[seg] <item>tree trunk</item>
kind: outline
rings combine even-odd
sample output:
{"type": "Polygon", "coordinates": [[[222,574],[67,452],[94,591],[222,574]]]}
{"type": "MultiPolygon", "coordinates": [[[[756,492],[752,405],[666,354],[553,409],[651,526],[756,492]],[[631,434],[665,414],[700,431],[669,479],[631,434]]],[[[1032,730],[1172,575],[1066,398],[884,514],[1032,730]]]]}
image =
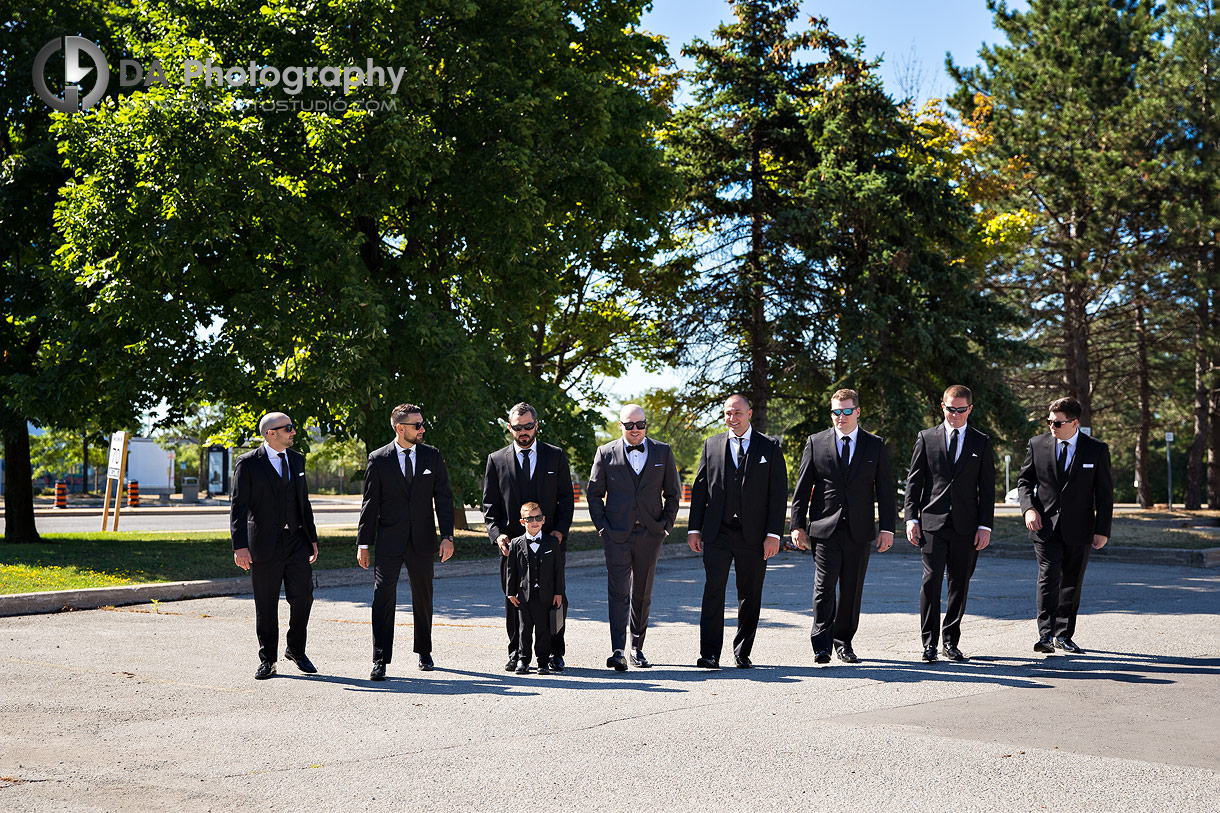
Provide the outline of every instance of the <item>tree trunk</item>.
{"type": "Polygon", "coordinates": [[[455,530],[469,530],[469,524],[466,517],[465,506],[462,495],[454,489],[453,494],[455,530]]]}
{"type": "Polygon", "coordinates": [[[1089,358],[1089,330],[1087,309],[1088,301],[1087,282],[1082,279],[1075,279],[1071,272],[1082,266],[1069,264],[1063,284],[1064,309],[1063,332],[1064,381],[1067,390],[1066,394],[1076,398],[1082,405],[1081,427],[1091,427],[1091,378],[1089,358]]]}
{"type": "Polygon", "coordinates": [[[763,266],[764,240],[764,209],[761,135],[756,126],[752,135],[751,177],[752,199],[751,248],[747,262],[749,279],[747,292],[749,311],[749,365],[747,385],[753,412],[752,425],[759,431],[765,433],[767,428],[770,375],[768,355],[769,331],[764,309],[765,277],[763,266]]]}
{"type": "Polygon", "coordinates": [[[5,528],[4,541],[10,543],[37,543],[40,539],[36,527],[33,503],[32,474],[28,429],[24,419],[16,418],[4,424],[3,435],[5,474],[5,528]]]}
{"type": "Polygon", "coordinates": [[[1137,498],[1141,508],[1151,508],[1153,504],[1152,493],[1148,475],[1149,464],[1148,455],[1149,436],[1151,431],[1151,399],[1147,348],[1148,342],[1142,287],[1141,283],[1140,300],[1135,307],[1135,325],[1137,344],[1137,380],[1139,424],[1135,454],[1135,469],[1137,488],[1137,498]]]}
{"type": "Polygon", "coordinates": [[[87,432],[82,435],[82,476],[81,491],[83,495],[88,492],[89,458],[89,445],[87,432]]]}
{"type": "MultiPolygon", "coordinates": [[[[1210,433],[1209,424],[1207,329],[1210,321],[1209,289],[1205,286],[1197,293],[1194,338],[1194,369],[1195,383],[1193,436],[1187,460],[1186,485],[1184,502],[1186,510],[1199,510],[1202,506],[1205,481],[1204,466],[1204,453],[1210,433]]],[[[1202,273],[1198,277],[1202,286],[1202,273]]],[[[1203,268],[1198,264],[1200,273],[1203,268]]]]}

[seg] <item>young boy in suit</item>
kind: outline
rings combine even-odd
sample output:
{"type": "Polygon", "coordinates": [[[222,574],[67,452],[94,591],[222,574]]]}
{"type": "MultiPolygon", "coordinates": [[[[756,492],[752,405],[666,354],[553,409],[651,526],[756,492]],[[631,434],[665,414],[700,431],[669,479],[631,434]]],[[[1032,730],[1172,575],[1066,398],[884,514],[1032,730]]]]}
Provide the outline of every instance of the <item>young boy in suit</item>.
{"type": "Polygon", "coordinates": [[[506,596],[518,610],[520,630],[520,649],[516,674],[529,673],[530,643],[533,638],[539,674],[548,674],[552,643],[551,608],[560,607],[565,589],[563,561],[559,553],[559,540],[550,535],[543,536],[542,530],[545,518],[538,503],[528,502],[522,505],[520,517],[526,533],[512,540],[507,558],[506,596]]]}

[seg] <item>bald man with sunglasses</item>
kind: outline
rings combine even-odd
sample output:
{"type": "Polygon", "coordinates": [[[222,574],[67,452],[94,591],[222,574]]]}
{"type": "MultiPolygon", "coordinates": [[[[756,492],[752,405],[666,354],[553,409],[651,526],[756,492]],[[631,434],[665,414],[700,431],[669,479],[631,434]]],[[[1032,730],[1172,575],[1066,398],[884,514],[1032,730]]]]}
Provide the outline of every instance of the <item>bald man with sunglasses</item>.
{"type": "Polygon", "coordinates": [[[304,457],[292,448],[297,430],[288,415],[275,411],[261,418],[258,429],[265,443],[236,460],[231,497],[230,525],[235,564],[251,574],[260,662],[255,674],[256,681],[275,676],[278,644],[278,601],[282,586],[290,609],[285,655],[304,673],[318,671],[306,655],[306,630],[313,599],[312,565],[318,557],[317,534],[307,488],[304,457]]]}

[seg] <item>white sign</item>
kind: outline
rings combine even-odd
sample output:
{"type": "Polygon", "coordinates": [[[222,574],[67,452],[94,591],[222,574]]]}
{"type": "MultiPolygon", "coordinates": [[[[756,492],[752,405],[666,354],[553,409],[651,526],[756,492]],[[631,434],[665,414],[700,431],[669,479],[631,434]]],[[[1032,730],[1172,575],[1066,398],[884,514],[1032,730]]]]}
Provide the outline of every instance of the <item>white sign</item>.
{"type": "Polygon", "coordinates": [[[122,431],[112,433],[110,445],[107,475],[108,479],[119,479],[121,468],[125,437],[126,433],[122,431]]]}
{"type": "Polygon", "coordinates": [[[1170,432],[1165,432],[1165,438],[1166,442],[1170,442],[1170,443],[1174,441],[1174,433],[1170,432]]]}

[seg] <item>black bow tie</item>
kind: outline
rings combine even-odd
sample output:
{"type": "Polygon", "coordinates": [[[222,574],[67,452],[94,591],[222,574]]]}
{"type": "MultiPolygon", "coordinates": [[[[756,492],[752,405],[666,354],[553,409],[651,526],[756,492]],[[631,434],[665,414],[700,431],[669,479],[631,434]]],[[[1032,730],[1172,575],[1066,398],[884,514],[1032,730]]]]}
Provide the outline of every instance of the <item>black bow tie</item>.
{"type": "Polygon", "coordinates": [[[639,445],[628,445],[627,448],[628,453],[633,451],[637,451],[643,453],[646,451],[644,443],[639,445]]]}

